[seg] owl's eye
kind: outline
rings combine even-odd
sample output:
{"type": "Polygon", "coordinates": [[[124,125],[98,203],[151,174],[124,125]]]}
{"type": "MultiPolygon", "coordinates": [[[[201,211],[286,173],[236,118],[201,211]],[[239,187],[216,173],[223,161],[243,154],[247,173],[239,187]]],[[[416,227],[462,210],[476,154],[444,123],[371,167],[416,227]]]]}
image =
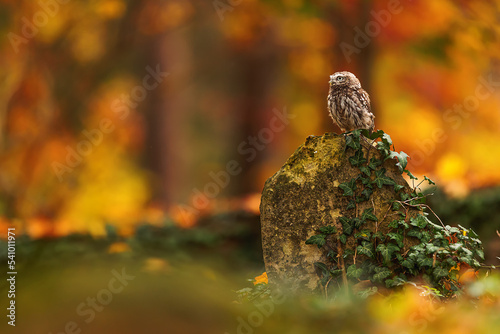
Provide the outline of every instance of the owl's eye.
{"type": "Polygon", "coordinates": [[[336,79],[337,82],[343,82],[345,79],[345,77],[343,76],[338,76],[336,79]]]}

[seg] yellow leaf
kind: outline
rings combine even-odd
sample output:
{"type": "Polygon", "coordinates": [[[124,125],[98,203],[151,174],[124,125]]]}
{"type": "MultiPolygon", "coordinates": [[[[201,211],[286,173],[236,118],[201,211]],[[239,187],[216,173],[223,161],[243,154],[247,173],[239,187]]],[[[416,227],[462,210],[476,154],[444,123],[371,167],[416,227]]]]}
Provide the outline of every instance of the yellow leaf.
{"type": "Polygon", "coordinates": [[[254,285],[261,284],[268,284],[268,281],[267,272],[264,272],[264,273],[256,277],[255,278],[255,282],[253,282],[254,285]]]}

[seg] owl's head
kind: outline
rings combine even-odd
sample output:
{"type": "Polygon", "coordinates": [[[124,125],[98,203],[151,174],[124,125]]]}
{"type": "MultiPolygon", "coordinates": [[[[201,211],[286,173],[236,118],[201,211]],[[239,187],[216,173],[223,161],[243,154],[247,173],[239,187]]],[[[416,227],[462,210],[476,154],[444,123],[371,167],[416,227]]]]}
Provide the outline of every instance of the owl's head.
{"type": "Polygon", "coordinates": [[[350,72],[344,71],[342,72],[337,72],[331,75],[330,76],[330,80],[329,82],[331,87],[340,86],[347,86],[355,88],[361,88],[361,86],[360,82],[355,75],[350,72]]]}

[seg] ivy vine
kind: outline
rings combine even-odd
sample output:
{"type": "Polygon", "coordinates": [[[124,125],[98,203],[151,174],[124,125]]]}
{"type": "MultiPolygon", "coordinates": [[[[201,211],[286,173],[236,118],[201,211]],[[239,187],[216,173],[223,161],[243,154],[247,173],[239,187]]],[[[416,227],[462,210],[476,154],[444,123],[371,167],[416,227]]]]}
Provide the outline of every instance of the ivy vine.
{"type": "Polygon", "coordinates": [[[413,183],[418,180],[407,168],[408,154],[394,151],[394,147],[390,136],[381,130],[371,133],[365,130],[355,130],[346,136],[346,153],[351,153],[348,159],[351,165],[359,169],[359,175],[339,185],[345,197],[349,199],[346,209],[349,214],[338,218],[340,229],[333,225],[321,227],[316,234],[305,242],[326,250],[329,263],[315,263],[323,275],[321,281],[326,290],[332,281],[355,282],[366,280],[392,288],[410,282],[419,276],[431,286],[430,290],[438,296],[451,297],[463,288],[459,280],[460,266],[468,266],[476,271],[481,267],[480,260],[485,260],[481,242],[475,232],[461,226],[455,227],[444,225],[436,215],[440,224],[436,224],[428,219],[429,212],[433,214],[432,209],[425,204],[426,197],[420,190],[420,185],[424,182],[434,185],[433,181],[426,177],[410,191],[387,175],[382,163],[389,159],[397,159],[396,165],[401,174],[406,173],[413,183]],[[358,214],[358,204],[371,199],[374,188],[392,187],[397,195],[380,222],[371,207],[358,214]],[[389,210],[394,213],[388,216],[397,218],[389,222],[389,232],[384,234],[377,230],[365,228],[368,222],[374,222],[378,226],[387,219],[389,210]],[[355,243],[355,247],[346,247],[347,239],[353,235],[355,243]],[[381,159],[375,153],[370,156],[371,150],[379,150],[381,159]],[[363,145],[368,147],[363,151],[363,145]]]}

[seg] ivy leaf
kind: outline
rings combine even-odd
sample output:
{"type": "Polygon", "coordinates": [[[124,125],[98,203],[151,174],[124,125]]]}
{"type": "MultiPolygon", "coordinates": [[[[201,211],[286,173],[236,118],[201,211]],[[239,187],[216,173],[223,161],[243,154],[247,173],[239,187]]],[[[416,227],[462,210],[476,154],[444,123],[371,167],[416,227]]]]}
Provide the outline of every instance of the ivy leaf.
{"type": "Polygon", "coordinates": [[[394,190],[397,192],[403,189],[404,187],[403,185],[399,185],[395,183],[394,184],[394,190]]]}
{"type": "Polygon", "coordinates": [[[361,132],[360,133],[364,136],[368,138],[370,138],[370,131],[369,131],[366,129],[361,129],[361,132]]]}
{"type": "Polygon", "coordinates": [[[450,244],[449,248],[455,251],[457,251],[461,249],[462,249],[463,246],[462,243],[458,242],[456,243],[450,244]]]}
{"type": "Polygon", "coordinates": [[[446,225],[445,227],[447,231],[448,231],[453,234],[456,233],[456,234],[460,234],[461,232],[458,228],[449,226],[450,225],[446,225]]]}
{"type": "Polygon", "coordinates": [[[340,269],[334,269],[336,270],[331,270],[330,272],[332,277],[335,277],[341,275],[343,271],[340,269]]]}
{"type": "Polygon", "coordinates": [[[323,263],[319,262],[315,262],[314,264],[317,268],[322,269],[320,270],[324,273],[322,274],[328,274],[329,272],[329,270],[327,266],[323,263]]]}
{"type": "Polygon", "coordinates": [[[365,221],[359,218],[356,217],[352,219],[352,223],[354,224],[354,227],[359,229],[362,225],[366,223],[365,221]]]}
{"type": "Polygon", "coordinates": [[[382,163],[382,161],[377,159],[373,157],[370,159],[370,163],[368,165],[369,168],[373,170],[376,170],[378,166],[380,166],[382,163]]]}
{"type": "Polygon", "coordinates": [[[376,250],[380,253],[383,259],[384,264],[386,264],[390,263],[392,256],[393,253],[400,250],[400,248],[395,245],[391,243],[386,244],[388,245],[382,244],[378,245],[376,250]]]}
{"type": "Polygon", "coordinates": [[[356,203],[360,203],[365,201],[367,200],[364,196],[360,196],[355,199],[356,203]]]}
{"type": "Polygon", "coordinates": [[[357,248],[357,252],[360,254],[368,256],[369,258],[373,258],[374,256],[373,249],[373,245],[371,242],[363,241],[362,240],[362,245],[359,245],[357,248]]]}
{"type": "Polygon", "coordinates": [[[406,193],[402,192],[404,193],[400,193],[400,197],[401,201],[405,201],[409,199],[410,199],[410,195],[406,193]]]}
{"type": "MultiPolygon", "coordinates": [[[[457,262],[453,260],[453,259],[449,257],[450,258],[448,258],[444,261],[451,267],[455,267],[457,264],[457,262]]],[[[458,271],[460,269],[456,268],[454,270],[458,271]]]]}
{"type": "Polygon", "coordinates": [[[429,178],[425,176],[424,175],[424,180],[428,181],[429,185],[435,185],[435,182],[433,181],[429,178]]]}
{"type": "Polygon", "coordinates": [[[346,208],[347,210],[352,209],[354,209],[356,207],[356,203],[354,199],[352,200],[348,203],[348,204],[346,208]]]}
{"type": "Polygon", "coordinates": [[[420,240],[425,243],[429,242],[432,238],[431,233],[428,232],[424,230],[422,233],[421,239],[420,240]]]}
{"type": "Polygon", "coordinates": [[[423,229],[424,228],[428,225],[428,221],[427,218],[421,215],[419,215],[415,218],[411,218],[410,221],[410,225],[423,229]]]}
{"type": "Polygon", "coordinates": [[[424,246],[426,246],[426,254],[431,254],[437,252],[440,248],[441,247],[435,246],[435,245],[431,243],[428,243],[424,246]]]}
{"type": "Polygon", "coordinates": [[[402,151],[399,153],[392,151],[390,151],[389,154],[388,158],[396,158],[398,159],[398,163],[396,163],[396,165],[399,169],[401,174],[404,171],[407,165],[407,163],[408,155],[404,152],[402,151]]]}
{"type": "Polygon", "coordinates": [[[386,148],[385,145],[380,142],[377,143],[377,148],[381,153],[383,157],[387,157],[390,151],[390,149],[386,148]]]}
{"type": "Polygon", "coordinates": [[[470,238],[468,239],[474,243],[474,244],[478,246],[482,245],[482,243],[479,239],[475,238],[470,238]]]}
{"type": "Polygon", "coordinates": [[[391,221],[388,226],[388,227],[397,229],[399,226],[399,221],[395,219],[396,220],[391,221]]]}
{"type": "Polygon", "coordinates": [[[349,135],[351,136],[346,136],[346,146],[352,148],[353,150],[357,150],[361,148],[359,137],[355,137],[354,135],[349,135]]]}
{"type": "Polygon", "coordinates": [[[352,130],[351,132],[354,137],[359,141],[362,131],[362,129],[355,129],[357,130],[352,130]]]}
{"type": "Polygon", "coordinates": [[[401,151],[400,152],[398,158],[398,163],[395,165],[399,167],[401,172],[405,169],[406,169],[407,163],[407,159],[410,157],[405,152],[401,151]]]}
{"type": "Polygon", "coordinates": [[[363,164],[368,160],[365,158],[362,150],[358,150],[353,156],[349,157],[349,161],[351,164],[351,165],[355,167],[363,164]]]}
{"type": "Polygon", "coordinates": [[[366,199],[364,200],[369,200],[373,192],[374,191],[368,188],[366,188],[362,191],[361,195],[366,199]]]}
{"type": "Polygon", "coordinates": [[[426,202],[426,197],[420,192],[417,194],[411,194],[417,197],[413,199],[410,203],[412,205],[425,204],[426,202]]]}
{"type": "Polygon", "coordinates": [[[433,259],[432,258],[424,257],[422,256],[417,259],[417,264],[421,267],[432,267],[433,261],[433,259]]]}
{"type": "Polygon", "coordinates": [[[377,188],[382,188],[383,185],[393,185],[395,182],[390,178],[386,176],[385,175],[386,170],[383,168],[382,169],[375,171],[375,177],[373,181],[371,181],[379,187],[377,188]]]}
{"type": "Polygon", "coordinates": [[[410,254],[411,257],[415,257],[419,254],[418,253],[424,252],[425,248],[422,243],[419,244],[411,247],[411,250],[414,250],[415,252],[410,254]]]}
{"type": "Polygon", "coordinates": [[[350,219],[346,217],[339,217],[339,221],[341,222],[343,230],[343,233],[346,235],[351,235],[353,231],[354,227],[354,222],[350,219]]]}
{"type": "Polygon", "coordinates": [[[361,268],[357,268],[357,267],[354,263],[347,268],[347,272],[346,273],[348,277],[357,279],[361,276],[363,271],[361,268]]]}
{"type": "Polygon", "coordinates": [[[318,248],[320,248],[325,245],[326,242],[325,235],[321,234],[317,235],[315,235],[310,237],[305,243],[308,244],[313,244],[317,245],[318,248]]]}
{"type": "Polygon", "coordinates": [[[345,234],[341,234],[339,237],[339,241],[343,244],[346,244],[347,238],[345,234]]]}
{"type": "Polygon", "coordinates": [[[402,220],[398,221],[398,223],[399,225],[404,227],[406,229],[410,228],[409,227],[409,226],[406,222],[405,220],[402,220]]]}
{"type": "Polygon", "coordinates": [[[373,286],[371,287],[370,287],[361,291],[357,292],[357,294],[360,298],[365,299],[366,299],[371,296],[376,294],[378,291],[378,287],[374,286],[373,286]]]}
{"type": "Polygon", "coordinates": [[[344,192],[343,196],[354,196],[356,188],[356,179],[351,179],[350,181],[342,183],[338,187],[345,191],[344,192]]]}
{"type": "Polygon", "coordinates": [[[362,166],[359,168],[362,173],[363,173],[368,177],[370,177],[371,176],[371,172],[368,166],[362,166]]]}
{"type": "Polygon", "coordinates": [[[324,234],[333,234],[337,232],[337,230],[335,226],[328,225],[330,226],[324,226],[319,228],[320,232],[322,232],[324,234]]]}
{"type": "Polygon", "coordinates": [[[335,257],[336,259],[338,253],[337,252],[336,250],[330,250],[327,255],[327,258],[332,258],[330,259],[335,260],[335,257]]]}
{"type": "Polygon", "coordinates": [[[361,220],[365,220],[369,219],[373,221],[378,221],[377,217],[373,213],[373,208],[368,208],[364,210],[361,216],[361,220]]]}
{"type": "Polygon", "coordinates": [[[442,267],[437,266],[439,267],[434,268],[433,272],[433,276],[437,278],[444,277],[448,275],[449,273],[449,271],[442,267]]]}
{"type": "Polygon", "coordinates": [[[381,282],[386,278],[392,274],[390,273],[392,273],[390,269],[386,267],[376,267],[375,269],[375,273],[372,278],[372,281],[379,283],[383,283],[381,282]]]}
{"type": "Polygon", "coordinates": [[[386,145],[389,149],[390,147],[393,143],[391,138],[388,134],[384,133],[382,136],[382,142],[386,145]]]}
{"type": "Polygon", "coordinates": [[[374,132],[370,133],[368,130],[364,129],[363,129],[361,133],[366,137],[372,140],[379,139],[377,138],[382,138],[384,134],[384,131],[382,130],[378,130],[374,132]]]}
{"type": "Polygon", "coordinates": [[[414,261],[410,259],[406,259],[401,262],[401,265],[409,269],[413,269],[414,267],[414,261]]]}
{"type": "Polygon", "coordinates": [[[370,184],[371,180],[369,177],[364,177],[364,175],[363,174],[359,174],[359,179],[361,180],[362,184],[371,188],[372,188],[370,184]]]}
{"type": "Polygon", "coordinates": [[[411,237],[415,237],[419,239],[423,238],[422,237],[422,232],[418,230],[414,229],[413,229],[409,231],[408,231],[407,235],[411,237]]]}
{"type": "Polygon", "coordinates": [[[391,279],[386,279],[385,282],[386,287],[389,288],[401,285],[401,283],[395,280],[391,279]]]}
{"type": "Polygon", "coordinates": [[[375,262],[369,259],[365,259],[367,260],[364,260],[361,266],[363,268],[363,272],[369,275],[373,274],[376,267],[377,267],[376,264],[373,263],[375,262]]]}
{"type": "Polygon", "coordinates": [[[445,239],[444,235],[440,232],[435,232],[434,230],[433,235],[434,239],[439,241],[443,241],[441,243],[442,246],[447,246],[449,245],[449,241],[446,239],[445,239]]]}
{"type": "Polygon", "coordinates": [[[387,234],[388,237],[393,240],[397,243],[399,247],[403,247],[403,236],[397,233],[391,232],[387,234]]]}
{"type": "Polygon", "coordinates": [[[397,202],[393,202],[392,205],[392,210],[395,211],[400,210],[398,209],[402,208],[402,205],[401,204],[397,202]]]}
{"type": "Polygon", "coordinates": [[[461,253],[465,253],[465,255],[471,257],[472,255],[472,251],[471,251],[468,249],[464,247],[462,248],[461,249],[461,253]]]}
{"type": "Polygon", "coordinates": [[[413,175],[410,171],[405,169],[404,172],[411,178],[409,179],[417,180],[418,178],[413,175]]]}
{"type": "Polygon", "coordinates": [[[463,262],[471,266],[473,266],[472,263],[472,258],[469,256],[461,256],[459,257],[458,258],[459,262],[463,262]]]}
{"type": "Polygon", "coordinates": [[[481,249],[475,249],[475,254],[482,260],[484,260],[484,251],[481,249]]]}
{"type": "Polygon", "coordinates": [[[389,260],[390,262],[390,255],[391,255],[387,250],[387,246],[384,244],[379,244],[376,249],[376,251],[380,253],[382,255],[384,262],[385,263],[387,263],[389,260]]]}

